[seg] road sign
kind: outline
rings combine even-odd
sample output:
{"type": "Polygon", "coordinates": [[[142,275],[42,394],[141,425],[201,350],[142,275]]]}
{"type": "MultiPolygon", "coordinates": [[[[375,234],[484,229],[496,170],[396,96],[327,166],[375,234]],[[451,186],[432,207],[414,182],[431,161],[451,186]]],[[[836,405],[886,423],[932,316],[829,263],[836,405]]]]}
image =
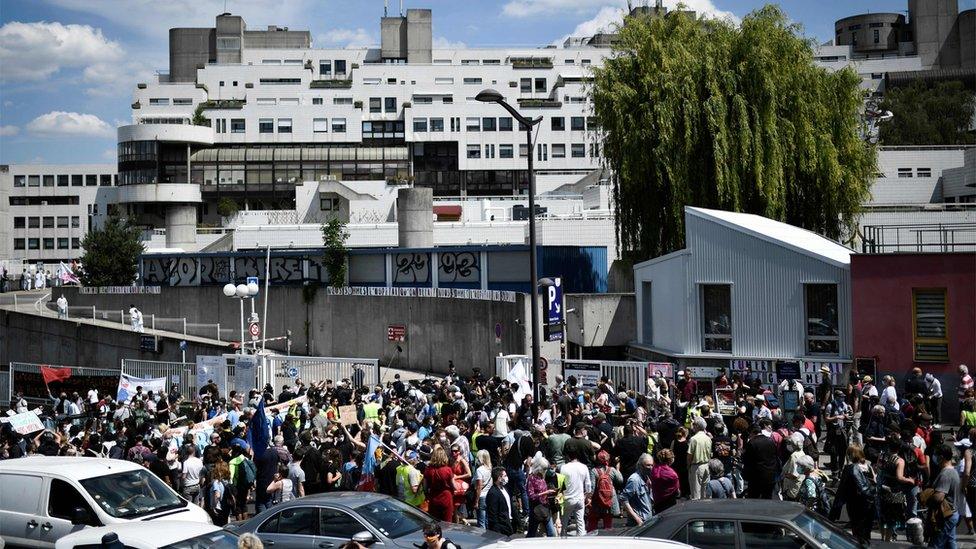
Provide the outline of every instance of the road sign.
{"type": "Polygon", "coordinates": [[[287,368],[287,374],[289,378],[295,379],[299,376],[299,371],[297,367],[293,366],[287,368]]]}
{"type": "Polygon", "coordinates": [[[553,280],[553,285],[546,287],[547,293],[547,310],[545,330],[548,341],[559,341],[563,339],[562,327],[563,321],[563,306],[561,278],[555,277],[553,280]]]}
{"type": "Polygon", "coordinates": [[[187,350],[187,343],[185,340],[181,340],[179,346],[180,350],[183,351],[187,350]]]}
{"type": "Polygon", "coordinates": [[[260,325],[256,323],[251,323],[248,330],[253,339],[257,339],[261,333],[260,325]]]}
{"type": "Polygon", "coordinates": [[[253,277],[247,277],[246,280],[246,284],[248,285],[253,284],[251,283],[258,285],[260,288],[259,277],[255,277],[251,276],[253,277]]]}
{"type": "Polygon", "coordinates": [[[388,325],[387,336],[389,341],[394,341],[403,342],[405,339],[406,331],[406,327],[402,325],[388,325]]]}

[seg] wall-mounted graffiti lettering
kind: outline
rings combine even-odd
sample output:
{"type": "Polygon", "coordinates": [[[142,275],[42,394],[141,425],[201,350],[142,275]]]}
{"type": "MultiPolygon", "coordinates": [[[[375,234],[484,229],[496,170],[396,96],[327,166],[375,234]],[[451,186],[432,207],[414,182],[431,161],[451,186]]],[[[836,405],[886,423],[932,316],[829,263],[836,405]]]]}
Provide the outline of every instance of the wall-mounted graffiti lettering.
{"type": "Polygon", "coordinates": [[[429,281],[430,275],[430,256],[426,253],[399,253],[394,255],[394,283],[412,283],[425,282],[429,281]]]}
{"type": "Polygon", "coordinates": [[[230,257],[202,257],[200,260],[200,274],[201,284],[224,284],[231,281],[230,262],[230,257]]]}
{"type": "Polygon", "coordinates": [[[297,257],[272,257],[270,260],[270,280],[278,283],[303,282],[303,258],[297,257]]]}
{"type": "Polygon", "coordinates": [[[441,283],[476,283],[480,281],[480,254],[473,252],[439,252],[438,281],[441,283]]]}
{"type": "Polygon", "coordinates": [[[172,262],[170,266],[170,286],[197,286],[200,284],[198,258],[192,257],[184,257],[172,262]]]}
{"type": "Polygon", "coordinates": [[[257,277],[262,280],[264,275],[265,261],[264,257],[251,256],[253,257],[238,257],[234,258],[234,276],[236,281],[244,282],[247,277],[257,277]]]}

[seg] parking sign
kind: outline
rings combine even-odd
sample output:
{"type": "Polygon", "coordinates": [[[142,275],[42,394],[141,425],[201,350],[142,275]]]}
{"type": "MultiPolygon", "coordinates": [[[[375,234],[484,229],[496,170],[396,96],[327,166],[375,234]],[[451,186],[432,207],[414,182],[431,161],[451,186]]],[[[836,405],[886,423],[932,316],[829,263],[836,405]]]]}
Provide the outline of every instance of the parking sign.
{"type": "Polygon", "coordinates": [[[557,277],[553,279],[553,285],[546,286],[547,298],[547,305],[546,332],[548,341],[558,341],[563,339],[562,327],[563,321],[563,306],[561,278],[557,277]]]}

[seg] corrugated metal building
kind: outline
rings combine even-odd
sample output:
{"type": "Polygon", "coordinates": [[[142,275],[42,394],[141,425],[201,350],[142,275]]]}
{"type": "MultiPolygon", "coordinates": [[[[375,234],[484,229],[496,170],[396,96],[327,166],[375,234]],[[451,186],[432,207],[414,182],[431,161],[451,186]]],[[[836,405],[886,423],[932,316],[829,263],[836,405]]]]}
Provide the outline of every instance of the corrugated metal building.
{"type": "Polygon", "coordinates": [[[686,248],[634,266],[637,313],[637,340],[631,349],[634,357],[673,360],[684,366],[729,367],[730,361],[796,359],[806,362],[847,363],[852,355],[850,257],[853,251],[814,233],[755,215],[685,207],[686,248]]]}

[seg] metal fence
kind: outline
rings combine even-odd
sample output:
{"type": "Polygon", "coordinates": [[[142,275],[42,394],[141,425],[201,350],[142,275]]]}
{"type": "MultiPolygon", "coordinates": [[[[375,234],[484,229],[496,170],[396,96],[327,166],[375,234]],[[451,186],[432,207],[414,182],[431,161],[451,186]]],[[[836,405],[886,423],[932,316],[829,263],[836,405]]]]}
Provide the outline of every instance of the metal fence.
{"type": "Polygon", "coordinates": [[[325,380],[332,380],[337,383],[343,379],[348,379],[355,385],[375,385],[381,382],[381,373],[378,359],[357,358],[310,357],[296,356],[273,355],[264,357],[264,366],[258,368],[264,371],[269,383],[274,387],[276,393],[280,391],[283,385],[292,383],[296,379],[301,379],[307,383],[325,380]]]}
{"type": "Polygon", "coordinates": [[[194,363],[170,362],[130,359],[122,359],[122,373],[139,378],[154,378],[165,377],[167,393],[171,390],[174,384],[178,386],[180,393],[184,399],[192,400],[196,394],[197,389],[196,374],[196,367],[194,363]]]}
{"type": "Polygon", "coordinates": [[[11,377],[9,372],[0,372],[0,407],[7,407],[8,405],[13,408],[11,401],[10,382],[11,377]]]}

